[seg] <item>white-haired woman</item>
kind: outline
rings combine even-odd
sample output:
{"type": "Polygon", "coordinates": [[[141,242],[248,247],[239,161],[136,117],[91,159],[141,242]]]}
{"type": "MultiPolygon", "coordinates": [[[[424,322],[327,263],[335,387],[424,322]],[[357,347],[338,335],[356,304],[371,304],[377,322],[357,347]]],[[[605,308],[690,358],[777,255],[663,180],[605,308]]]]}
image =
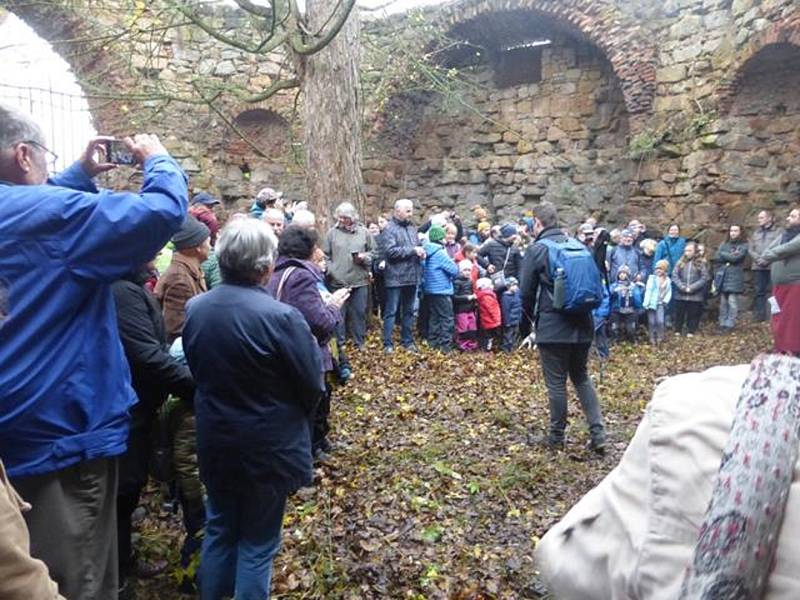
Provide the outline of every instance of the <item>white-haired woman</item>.
{"type": "Polygon", "coordinates": [[[268,224],[256,219],[238,219],[230,222],[223,230],[216,246],[223,284],[189,302],[183,334],[184,349],[196,383],[197,451],[201,476],[207,488],[207,527],[202,549],[200,580],[201,597],[208,600],[227,598],[268,598],[272,561],[280,546],[282,520],[287,496],[313,480],[309,418],[324,389],[319,348],[303,316],[294,308],[273,299],[263,287],[273,270],[277,241],[268,224]]]}
{"type": "Polygon", "coordinates": [[[347,334],[359,348],[364,347],[366,331],[366,319],[371,266],[375,251],[374,240],[365,226],[359,223],[357,211],[351,202],[343,202],[337,206],[334,213],[336,224],[328,231],[322,248],[328,260],[328,282],[331,292],[348,287],[351,291],[349,298],[342,308],[343,319],[337,327],[337,341],[340,351],[340,372],[346,375],[345,369],[349,369],[346,357],[341,353],[347,334]]]}

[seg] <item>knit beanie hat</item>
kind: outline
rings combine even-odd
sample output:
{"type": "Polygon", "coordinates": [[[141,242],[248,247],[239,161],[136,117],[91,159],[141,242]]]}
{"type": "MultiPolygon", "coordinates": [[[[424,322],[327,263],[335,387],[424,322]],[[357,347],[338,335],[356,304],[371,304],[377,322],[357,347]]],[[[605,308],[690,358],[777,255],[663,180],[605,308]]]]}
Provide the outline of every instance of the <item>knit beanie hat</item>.
{"type": "Polygon", "coordinates": [[[509,238],[517,234],[517,228],[513,224],[507,223],[502,226],[500,230],[500,234],[502,238],[509,238]]]}
{"type": "Polygon", "coordinates": [[[478,225],[477,227],[477,231],[480,232],[487,231],[491,229],[491,224],[485,221],[481,221],[478,225]]]}
{"type": "Polygon", "coordinates": [[[432,225],[428,232],[428,237],[429,241],[434,242],[439,242],[445,238],[445,230],[442,226],[436,225],[432,225]]]}
{"type": "Polygon", "coordinates": [[[209,228],[189,214],[178,232],[173,235],[172,242],[176,250],[182,250],[199,246],[210,236],[209,228]]]}

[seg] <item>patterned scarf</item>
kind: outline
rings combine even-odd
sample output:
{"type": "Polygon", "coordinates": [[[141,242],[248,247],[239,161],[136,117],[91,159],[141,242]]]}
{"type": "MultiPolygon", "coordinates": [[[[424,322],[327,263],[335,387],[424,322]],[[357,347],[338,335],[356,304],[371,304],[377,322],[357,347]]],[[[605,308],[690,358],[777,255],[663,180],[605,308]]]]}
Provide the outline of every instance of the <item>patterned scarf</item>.
{"type": "Polygon", "coordinates": [[[800,444],[800,359],[776,354],[757,356],[743,386],[731,430],[691,562],[687,567],[680,598],[689,600],[756,600],[762,598],[773,563],[783,516],[800,444]]]}

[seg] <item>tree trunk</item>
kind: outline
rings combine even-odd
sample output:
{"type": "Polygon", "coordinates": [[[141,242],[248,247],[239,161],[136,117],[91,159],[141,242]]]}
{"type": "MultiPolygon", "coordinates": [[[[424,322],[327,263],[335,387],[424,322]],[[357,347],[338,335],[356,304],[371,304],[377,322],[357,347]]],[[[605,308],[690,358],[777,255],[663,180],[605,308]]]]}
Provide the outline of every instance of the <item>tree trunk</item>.
{"type": "MultiPolygon", "coordinates": [[[[354,204],[363,219],[364,197],[363,192],[359,81],[359,18],[355,6],[338,35],[322,50],[305,58],[302,76],[303,101],[305,117],[305,132],[306,178],[311,208],[317,216],[319,226],[325,231],[330,224],[333,210],[340,202],[348,201],[354,204]]],[[[337,4],[336,0],[306,0],[307,28],[315,33],[325,24],[337,4]]]]}

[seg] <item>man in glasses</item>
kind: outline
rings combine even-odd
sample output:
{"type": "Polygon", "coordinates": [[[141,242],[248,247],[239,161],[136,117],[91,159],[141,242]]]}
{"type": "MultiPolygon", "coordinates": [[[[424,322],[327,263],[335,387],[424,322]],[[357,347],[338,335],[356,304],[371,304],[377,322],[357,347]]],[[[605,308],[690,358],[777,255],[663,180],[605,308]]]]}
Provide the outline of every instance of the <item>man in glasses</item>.
{"type": "Polygon", "coordinates": [[[77,163],[48,180],[47,150],[41,127],[19,111],[0,105],[0,280],[6,285],[5,316],[0,325],[0,457],[20,495],[34,507],[25,516],[31,536],[31,554],[45,562],[66,598],[117,598],[117,554],[115,501],[117,486],[117,456],[126,450],[129,426],[129,410],[136,401],[118,333],[111,283],[150,260],[180,227],[188,207],[187,177],[154,135],[141,134],[124,141],[143,169],[143,184],[139,193],[98,190],[91,178],[115,166],[98,160],[104,138],[93,139],[77,163]]]}

